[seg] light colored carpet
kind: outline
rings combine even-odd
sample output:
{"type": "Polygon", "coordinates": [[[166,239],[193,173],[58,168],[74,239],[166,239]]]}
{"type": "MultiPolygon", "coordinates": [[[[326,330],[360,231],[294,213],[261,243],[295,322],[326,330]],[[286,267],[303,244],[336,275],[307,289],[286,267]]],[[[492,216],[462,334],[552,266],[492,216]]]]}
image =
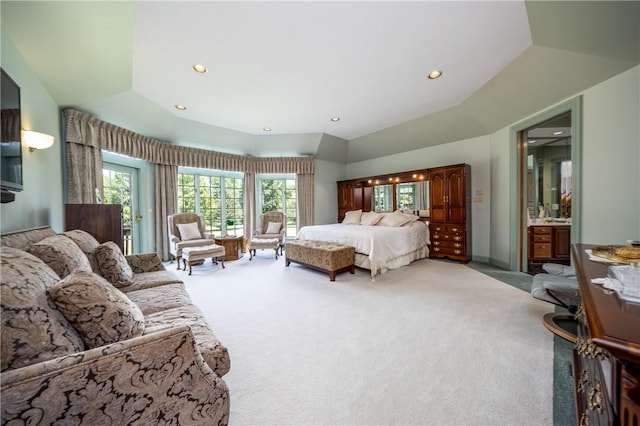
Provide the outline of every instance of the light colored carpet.
{"type": "Polygon", "coordinates": [[[424,260],[377,277],[372,283],[366,270],[356,270],[356,275],[342,272],[332,284],[327,275],[296,265],[285,267],[283,257],[276,261],[271,252],[259,251],[257,258],[226,262],[226,270],[210,264],[195,266],[191,277],[178,270],[193,300],[202,310],[217,336],[230,351],[231,371],[224,378],[231,390],[231,425],[451,425],[474,424],[511,425],[549,425],[553,423],[552,406],[553,336],[542,325],[542,315],[553,310],[551,305],[534,299],[528,294],[465,266],[451,262],[424,260]]]}

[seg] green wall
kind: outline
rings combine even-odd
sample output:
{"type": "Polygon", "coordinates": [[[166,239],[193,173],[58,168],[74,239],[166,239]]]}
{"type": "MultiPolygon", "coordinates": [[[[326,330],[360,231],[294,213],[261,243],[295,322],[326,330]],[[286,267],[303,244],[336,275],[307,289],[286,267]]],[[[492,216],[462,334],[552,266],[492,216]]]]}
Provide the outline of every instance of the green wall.
{"type": "Polygon", "coordinates": [[[38,78],[30,69],[4,32],[1,35],[1,67],[21,87],[22,128],[49,134],[55,137],[54,145],[46,150],[31,152],[23,146],[23,173],[24,191],[16,193],[15,202],[0,204],[0,231],[4,232],[47,225],[51,225],[57,231],[63,231],[62,153],[60,117],[58,107],[38,78]]]}

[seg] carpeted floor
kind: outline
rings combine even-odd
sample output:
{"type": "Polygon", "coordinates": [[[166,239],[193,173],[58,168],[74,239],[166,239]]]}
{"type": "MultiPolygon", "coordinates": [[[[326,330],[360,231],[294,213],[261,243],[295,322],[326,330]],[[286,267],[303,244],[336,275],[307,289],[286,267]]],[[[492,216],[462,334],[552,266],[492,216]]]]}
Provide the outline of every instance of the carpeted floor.
{"type": "Polygon", "coordinates": [[[509,424],[550,425],[555,423],[553,396],[553,337],[541,324],[541,315],[554,310],[550,304],[533,299],[529,294],[466,266],[451,262],[424,260],[378,277],[371,283],[367,271],[357,269],[356,274],[340,274],[333,284],[326,275],[297,265],[285,267],[283,258],[274,261],[272,254],[259,251],[257,258],[226,262],[226,269],[207,264],[195,267],[192,277],[183,272],[176,272],[184,279],[192,299],[200,306],[219,339],[230,349],[232,368],[224,378],[231,390],[231,424],[457,424],[509,424]]]}
{"type": "MultiPolygon", "coordinates": [[[[576,425],[576,420],[573,377],[571,372],[573,344],[559,337],[554,336],[554,368],[553,401],[553,417],[555,426],[576,425]]],[[[499,280],[529,293],[531,291],[532,275],[524,273],[504,270],[489,264],[477,262],[470,262],[467,266],[499,280]]],[[[564,308],[556,307],[555,312],[568,312],[564,308]]]]}

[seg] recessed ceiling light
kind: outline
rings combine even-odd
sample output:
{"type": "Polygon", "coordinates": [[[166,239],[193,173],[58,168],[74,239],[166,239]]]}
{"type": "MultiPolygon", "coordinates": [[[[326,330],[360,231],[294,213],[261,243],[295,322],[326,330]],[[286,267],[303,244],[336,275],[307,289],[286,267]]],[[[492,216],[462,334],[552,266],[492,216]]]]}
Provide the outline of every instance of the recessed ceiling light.
{"type": "Polygon", "coordinates": [[[531,144],[535,144],[536,142],[536,140],[528,140],[528,143],[531,144]]]}
{"type": "Polygon", "coordinates": [[[556,131],[551,134],[553,135],[560,135],[564,133],[564,131],[556,131]]]}
{"type": "Polygon", "coordinates": [[[263,127],[262,131],[263,130],[265,132],[270,132],[272,129],[269,127],[263,127]]]}
{"type": "Polygon", "coordinates": [[[340,121],[340,118],[339,117],[333,117],[330,119],[332,122],[336,122],[340,121]]]}
{"type": "Polygon", "coordinates": [[[442,71],[438,70],[435,70],[428,74],[428,78],[431,79],[435,79],[439,78],[442,74],[442,71]]]}
{"type": "Polygon", "coordinates": [[[177,109],[183,111],[187,109],[187,107],[183,105],[179,104],[176,104],[175,107],[177,109]]]}
{"type": "Polygon", "coordinates": [[[204,65],[200,64],[194,64],[192,67],[195,72],[203,74],[207,72],[208,70],[204,65]]]}

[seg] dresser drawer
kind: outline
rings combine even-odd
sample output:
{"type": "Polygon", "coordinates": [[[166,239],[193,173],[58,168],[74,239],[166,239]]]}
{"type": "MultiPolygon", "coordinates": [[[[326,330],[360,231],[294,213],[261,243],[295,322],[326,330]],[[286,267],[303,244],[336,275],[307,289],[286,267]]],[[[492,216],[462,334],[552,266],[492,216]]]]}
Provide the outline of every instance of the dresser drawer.
{"type": "Polygon", "coordinates": [[[548,226],[532,226],[533,233],[536,234],[551,234],[552,232],[552,228],[548,226]]]}
{"type": "Polygon", "coordinates": [[[552,253],[551,248],[551,244],[549,243],[533,243],[532,246],[532,252],[531,257],[534,258],[550,258],[552,253]]]}
{"type": "Polygon", "coordinates": [[[533,242],[536,243],[550,243],[551,241],[551,234],[534,234],[533,237],[533,242]]]}
{"type": "Polygon", "coordinates": [[[432,247],[440,247],[441,249],[445,248],[458,249],[464,250],[465,246],[464,241],[439,240],[435,240],[433,241],[432,242],[432,247]]]}
{"type": "Polygon", "coordinates": [[[448,256],[459,257],[465,255],[465,247],[458,248],[441,246],[436,246],[432,247],[431,251],[433,255],[448,256]]]}

